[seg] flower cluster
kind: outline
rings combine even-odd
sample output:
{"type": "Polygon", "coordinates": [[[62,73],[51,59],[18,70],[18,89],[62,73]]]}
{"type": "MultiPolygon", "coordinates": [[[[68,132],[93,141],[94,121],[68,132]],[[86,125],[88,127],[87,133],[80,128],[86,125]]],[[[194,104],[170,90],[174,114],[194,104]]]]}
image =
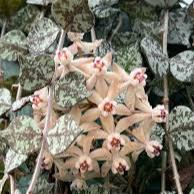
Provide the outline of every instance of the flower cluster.
{"type": "MultiPolygon", "coordinates": [[[[97,39],[95,42],[82,42],[83,34],[69,32],[67,37],[72,41],[72,45],[61,50],[57,50],[54,59],[56,66],[56,74],[59,79],[71,71],[76,71],[84,75],[86,80],[86,87],[93,94],[87,100],[88,108],[83,108],[78,104],[74,106],[70,112],[84,132],[84,135],[80,136],[74,144],[67,150],[63,160],[63,172],[61,172],[61,164],[60,164],[58,177],[66,180],[69,176],[73,182],[71,187],[81,188],[85,187],[85,180],[97,176],[106,176],[111,171],[115,174],[123,174],[130,169],[131,163],[129,154],[135,162],[142,151],[145,151],[150,158],[152,158],[159,155],[162,147],[159,142],[150,139],[151,130],[156,123],[166,122],[166,118],[168,113],[165,109],[163,105],[159,105],[154,108],[149,104],[148,98],[144,90],[147,77],[145,68],[141,67],[134,69],[132,72],[128,73],[121,67],[113,62],[113,57],[111,52],[107,53],[104,57],[82,57],[86,54],[93,54],[102,41],[97,39]],[[96,147],[94,142],[99,142],[100,146],[96,147]],[[103,162],[100,168],[99,161],[103,162]]],[[[43,114],[44,117],[47,101],[48,91],[45,89],[35,92],[31,99],[35,115],[40,122],[43,114]]],[[[53,117],[57,118],[56,113],[53,111],[53,117]]]]}

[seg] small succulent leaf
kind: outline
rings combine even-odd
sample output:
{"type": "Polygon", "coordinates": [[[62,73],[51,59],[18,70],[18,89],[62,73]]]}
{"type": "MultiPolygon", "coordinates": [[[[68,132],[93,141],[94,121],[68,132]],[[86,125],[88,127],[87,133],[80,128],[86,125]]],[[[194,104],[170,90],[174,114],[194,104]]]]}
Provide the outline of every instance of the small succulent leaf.
{"type": "Polygon", "coordinates": [[[20,166],[28,157],[28,156],[24,154],[20,154],[16,152],[10,148],[7,152],[6,154],[5,161],[5,167],[4,171],[5,173],[9,173],[13,170],[20,166]]]}
{"type": "Polygon", "coordinates": [[[30,4],[41,5],[46,6],[51,3],[52,3],[52,0],[27,0],[27,3],[30,4]]]}
{"type": "Polygon", "coordinates": [[[169,120],[170,132],[173,142],[176,146],[178,149],[188,151],[194,149],[194,115],[193,113],[188,107],[184,106],[176,106],[171,112],[169,116],[169,120]]]}
{"type": "Polygon", "coordinates": [[[60,106],[63,108],[67,108],[71,107],[80,102],[91,95],[91,93],[86,89],[86,85],[84,76],[82,74],[75,72],[71,72],[67,74],[63,77],[63,78],[57,81],[54,87],[54,94],[55,102],[60,106]]]}
{"type": "Polygon", "coordinates": [[[172,7],[174,5],[179,1],[177,0],[166,0],[168,1],[162,0],[156,0],[158,1],[152,0],[145,0],[147,3],[153,6],[162,7],[162,8],[166,7],[166,2],[168,7],[172,7]]]}
{"type": "Polygon", "coordinates": [[[42,132],[35,121],[30,117],[26,116],[19,116],[12,120],[12,121],[5,131],[4,129],[1,134],[3,138],[5,138],[8,142],[9,146],[16,152],[20,154],[28,154],[32,153],[36,151],[40,148],[41,142],[41,136],[42,132]]]}
{"type": "Polygon", "coordinates": [[[146,57],[148,61],[149,65],[151,69],[155,74],[160,76],[161,77],[162,77],[167,74],[169,66],[168,57],[163,54],[162,49],[160,45],[157,41],[150,37],[145,37],[141,42],[141,46],[142,50],[146,57]]]}
{"type": "Polygon", "coordinates": [[[10,43],[3,40],[1,40],[0,43],[0,58],[4,60],[10,61],[14,61],[18,60],[18,55],[21,54],[21,55],[23,54],[27,54],[28,52],[26,47],[18,46],[20,45],[10,43]]]}
{"type": "Polygon", "coordinates": [[[0,116],[6,112],[11,108],[11,102],[12,104],[11,99],[11,94],[9,90],[5,88],[0,88],[0,116]]]}
{"type": "Polygon", "coordinates": [[[94,18],[92,13],[88,5],[88,1],[86,0],[73,0],[75,1],[67,0],[54,0],[53,2],[51,11],[54,18],[58,25],[59,24],[66,32],[70,31],[75,32],[86,32],[90,30],[94,24],[94,18]]]}
{"type": "Polygon", "coordinates": [[[18,11],[14,16],[10,18],[8,25],[8,29],[19,29],[24,32],[29,33],[30,30],[33,24],[35,23],[36,19],[40,17],[41,12],[36,6],[32,5],[27,5],[18,11]]]}
{"type": "Polygon", "coordinates": [[[20,99],[15,101],[12,105],[12,109],[11,107],[12,111],[16,111],[22,107],[28,102],[30,101],[30,96],[26,96],[28,97],[24,97],[20,99]]]}
{"type": "Polygon", "coordinates": [[[68,114],[61,116],[53,129],[49,130],[47,137],[47,140],[50,152],[54,155],[58,154],[66,150],[72,143],[75,139],[81,132],[82,131],[76,123],[69,114],[68,114]]]}
{"type": "MultiPolygon", "coordinates": [[[[51,191],[54,185],[53,183],[50,183],[46,180],[48,180],[48,176],[42,175],[37,179],[37,182],[33,191],[33,194],[51,194],[51,191]]],[[[21,194],[26,194],[28,188],[31,181],[32,177],[31,175],[29,175],[21,177],[17,183],[16,184],[16,185],[19,190],[21,194]]]]}
{"type": "Polygon", "coordinates": [[[117,47],[117,49],[115,49],[116,53],[116,59],[115,59],[117,63],[121,65],[127,72],[131,72],[134,68],[139,67],[142,65],[142,59],[141,55],[139,51],[139,47],[135,44],[133,45],[125,46],[121,47],[117,47]]]}
{"type": "Polygon", "coordinates": [[[194,52],[192,51],[185,51],[183,52],[178,54],[174,57],[170,59],[170,70],[173,76],[178,80],[182,82],[189,82],[193,81],[194,73],[194,52]]]}
{"type": "Polygon", "coordinates": [[[20,83],[25,91],[32,91],[37,90],[44,87],[51,82],[54,73],[55,67],[55,65],[53,59],[48,55],[40,55],[38,56],[21,56],[19,57],[20,69],[20,73],[19,77],[20,83]]]}
{"type": "Polygon", "coordinates": [[[24,0],[9,0],[3,1],[5,0],[0,0],[0,16],[3,17],[9,17],[15,14],[24,3],[24,0]]]}
{"type": "Polygon", "coordinates": [[[174,10],[176,11],[171,11],[169,14],[169,26],[168,39],[168,43],[173,44],[179,44],[184,45],[189,47],[190,45],[189,39],[193,31],[193,20],[188,14],[188,12],[186,8],[181,8],[179,9],[174,10]]]}
{"type": "Polygon", "coordinates": [[[34,55],[42,53],[51,46],[56,39],[58,35],[59,31],[59,29],[55,23],[51,20],[47,18],[42,18],[36,22],[33,26],[28,36],[26,41],[29,46],[29,49],[30,53],[34,54],[34,55]]]}

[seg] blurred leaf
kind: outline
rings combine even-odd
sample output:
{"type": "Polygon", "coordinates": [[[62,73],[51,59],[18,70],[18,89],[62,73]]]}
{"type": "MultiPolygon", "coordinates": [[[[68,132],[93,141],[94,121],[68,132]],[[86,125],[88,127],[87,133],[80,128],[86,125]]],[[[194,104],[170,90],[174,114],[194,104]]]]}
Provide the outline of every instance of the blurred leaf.
{"type": "Polygon", "coordinates": [[[31,28],[36,19],[40,17],[40,10],[35,6],[31,5],[27,5],[18,11],[14,16],[10,18],[8,25],[8,28],[12,30],[13,29],[19,29],[24,32],[29,33],[29,32],[31,28]]]}
{"type": "Polygon", "coordinates": [[[55,102],[60,106],[64,108],[69,108],[80,102],[90,96],[92,94],[86,89],[86,85],[84,76],[82,74],[75,72],[71,72],[67,74],[63,77],[63,78],[57,81],[54,87],[54,94],[55,102]]]}
{"type": "Polygon", "coordinates": [[[151,69],[155,74],[160,76],[161,77],[167,74],[169,66],[168,60],[167,56],[164,55],[162,51],[162,49],[159,43],[150,37],[145,37],[141,42],[141,46],[142,50],[146,57],[148,61],[149,65],[151,69]]]}
{"type": "Polygon", "coordinates": [[[0,88],[0,116],[6,112],[11,108],[11,102],[12,104],[11,99],[11,94],[9,90],[5,88],[0,88]]]}
{"type": "Polygon", "coordinates": [[[163,192],[159,193],[161,194],[176,194],[176,192],[174,191],[165,191],[163,192]]]}
{"type": "Polygon", "coordinates": [[[168,1],[162,0],[156,0],[158,1],[154,0],[145,0],[146,2],[153,6],[158,6],[164,8],[166,7],[166,2],[168,7],[172,7],[174,5],[179,1],[177,0],[166,0],[168,1]]]}
{"type": "Polygon", "coordinates": [[[180,53],[174,57],[170,59],[170,69],[173,76],[178,80],[184,82],[191,82],[193,80],[194,72],[194,53],[193,51],[185,51],[181,53],[180,53]]]}
{"type": "Polygon", "coordinates": [[[0,0],[0,16],[3,17],[9,17],[15,14],[20,7],[24,4],[24,0],[0,0]]]}
{"type": "Polygon", "coordinates": [[[55,20],[65,31],[66,32],[70,31],[75,32],[86,32],[90,30],[94,24],[94,18],[92,13],[89,8],[87,0],[54,0],[52,6],[52,14],[55,20]]]}
{"type": "Polygon", "coordinates": [[[72,143],[81,132],[81,128],[79,128],[79,127],[69,114],[67,114],[62,116],[58,119],[58,121],[55,126],[54,128],[49,130],[47,137],[48,147],[49,145],[49,151],[54,155],[58,154],[66,150],[72,143]]]}
{"type": "Polygon", "coordinates": [[[194,188],[192,189],[191,190],[189,194],[194,194],[194,188]]]}
{"type": "Polygon", "coordinates": [[[5,60],[1,60],[0,63],[1,61],[1,68],[3,72],[3,80],[6,80],[14,76],[19,76],[20,67],[19,66],[18,62],[9,61],[5,60]]]}
{"type": "Polygon", "coordinates": [[[44,87],[51,82],[54,72],[55,67],[53,59],[48,55],[41,55],[36,57],[32,56],[20,56],[19,60],[20,66],[20,75],[19,77],[20,83],[25,91],[32,91],[37,90],[44,87]]]}
{"type": "Polygon", "coordinates": [[[4,172],[6,173],[10,173],[13,170],[21,165],[28,157],[27,155],[17,153],[13,150],[11,148],[7,151],[5,159],[5,168],[4,172]]]}
{"type": "Polygon", "coordinates": [[[194,114],[188,107],[184,106],[176,106],[171,112],[169,116],[169,122],[170,132],[173,142],[176,146],[178,149],[188,151],[194,149],[194,114]]]}
{"type": "Polygon", "coordinates": [[[32,153],[36,151],[40,148],[41,142],[41,136],[42,132],[35,121],[31,118],[27,116],[19,116],[12,120],[12,121],[6,130],[0,131],[0,133],[4,139],[5,138],[8,142],[9,146],[16,152],[22,154],[28,154],[32,153]]]}
{"type": "Polygon", "coordinates": [[[55,23],[51,20],[47,18],[42,18],[35,23],[31,29],[30,33],[28,35],[27,39],[27,43],[29,46],[29,51],[34,54],[40,54],[42,53],[51,46],[56,39],[59,32],[59,29],[55,23]]]}
{"type": "Polygon", "coordinates": [[[193,28],[194,26],[192,18],[187,14],[187,9],[179,8],[181,9],[176,9],[175,11],[171,11],[169,14],[169,26],[168,39],[168,43],[173,44],[179,44],[187,46],[190,46],[189,38],[190,38],[192,31],[193,33],[193,28]]]}
{"type": "Polygon", "coordinates": [[[52,3],[52,0],[27,0],[27,3],[32,4],[38,5],[42,5],[46,6],[51,3],[52,3]]]}
{"type": "MultiPolygon", "coordinates": [[[[33,194],[51,194],[51,191],[53,187],[53,183],[50,183],[46,180],[48,180],[48,177],[43,175],[41,175],[38,179],[34,189],[33,194]]],[[[26,192],[30,183],[30,182],[32,178],[32,176],[30,175],[26,175],[28,176],[24,176],[20,178],[16,185],[17,185],[18,190],[22,193],[20,194],[26,194],[26,192]]]]}

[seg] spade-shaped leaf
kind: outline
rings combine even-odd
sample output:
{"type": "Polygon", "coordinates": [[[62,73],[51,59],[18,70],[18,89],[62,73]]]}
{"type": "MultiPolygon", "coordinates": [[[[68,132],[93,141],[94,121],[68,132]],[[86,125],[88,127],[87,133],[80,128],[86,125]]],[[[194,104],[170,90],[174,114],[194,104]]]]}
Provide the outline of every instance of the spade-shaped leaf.
{"type": "Polygon", "coordinates": [[[36,151],[40,148],[41,142],[41,130],[38,126],[36,122],[30,117],[26,116],[18,116],[20,117],[16,117],[10,124],[6,130],[1,131],[1,136],[7,140],[10,147],[16,152],[22,154],[28,154],[32,153],[36,151]]]}
{"type": "Polygon", "coordinates": [[[194,52],[192,51],[185,51],[181,53],[180,53],[174,57],[170,59],[170,69],[173,76],[178,80],[184,82],[191,82],[194,78],[194,52]]]}
{"type": "Polygon", "coordinates": [[[85,79],[83,75],[79,73],[75,72],[70,72],[61,79],[56,82],[54,89],[54,97],[57,104],[62,107],[67,108],[73,106],[79,102],[90,96],[90,92],[87,91],[86,86],[85,79]]]}
{"type": "Polygon", "coordinates": [[[79,127],[69,114],[65,114],[67,115],[64,115],[59,118],[57,123],[55,127],[48,132],[47,140],[49,147],[50,152],[54,155],[58,154],[66,150],[80,133],[81,133],[81,128],[79,128],[79,127]]]}
{"type": "Polygon", "coordinates": [[[9,90],[5,88],[0,88],[0,115],[1,115],[3,114],[11,108],[11,94],[9,90]]]}
{"type": "Polygon", "coordinates": [[[33,56],[20,56],[19,60],[20,66],[20,76],[19,78],[21,86],[22,84],[23,89],[29,91],[33,91],[44,87],[51,82],[54,72],[55,67],[53,59],[50,56],[46,55],[40,55],[35,57],[33,56]]]}
{"type": "Polygon", "coordinates": [[[194,27],[193,23],[193,19],[188,15],[188,10],[185,8],[179,8],[181,9],[176,9],[176,10],[169,13],[169,28],[168,39],[168,43],[173,44],[179,44],[187,46],[191,46],[190,45],[189,39],[193,31],[193,27],[194,27]]]}
{"type": "Polygon", "coordinates": [[[153,6],[164,7],[166,7],[166,5],[169,7],[171,7],[177,3],[179,1],[177,0],[145,0],[146,2],[153,6]]]}
{"type": "Polygon", "coordinates": [[[57,37],[58,33],[59,33],[59,29],[55,23],[51,20],[47,18],[43,18],[39,20],[38,20],[32,28],[27,38],[27,43],[29,46],[29,51],[34,54],[39,54],[43,52],[48,48],[50,47],[57,37]]]}
{"type": "Polygon", "coordinates": [[[176,106],[171,112],[169,116],[169,123],[171,136],[174,143],[177,147],[179,149],[188,151],[194,149],[194,115],[193,113],[188,107],[184,106],[176,106]]]}
{"type": "Polygon", "coordinates": [[[152,71],[157,75],[162,76],[166,75],[169,67],[168,58],[163,54],[162,49],[160,45],[157,41],[150,37],[145,37],[141,42],[141,46],[142,50],[146,57],[148,61],[149,65],[150,66],[152,71]]]}
{"type": "Polygon", "coordinates": [[[52,6],[52,14],[55,20],[66,32],[70,31],[75,32],[85,32],[89,31],[94,24],[94,18],[92,13],[89,8],[87,0],[54,0],[52,6]]]}
{"type": "Polygon", "coordinates": [[[26,160],[28,156],[23,154],[20,154],[11,149],[9,149],[6,154],[5,161],[5,168],[4,172],[7,173],[11,172],[13,170],[18,167],[26,160]]]}

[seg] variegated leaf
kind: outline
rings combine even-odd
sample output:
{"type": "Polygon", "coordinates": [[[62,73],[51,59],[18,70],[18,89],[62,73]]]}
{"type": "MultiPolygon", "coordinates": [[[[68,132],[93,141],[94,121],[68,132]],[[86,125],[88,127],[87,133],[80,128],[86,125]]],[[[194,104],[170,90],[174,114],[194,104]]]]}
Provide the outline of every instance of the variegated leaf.
{"type": "Polygon", "coordinates": [[[164,135],[165,135],[165,132],[162,126],[158,124],[155,124],[153,128],[151,130],[151,140],[156,140],[160,143],[162,144],[164,135]]]}
{"type": "Polygon", "coordinates": [[[20,154],[16,152],[10,148],[7,152],[6,154],[5,161],[5,167],[4,172],[7,173],[11,172],[13,170],[21,165],[28,157],[27,155],[21,154],[20,154]]]}
{"type": "Polygon", "coordinates": [[[194,149],[194,114],[188,107],[184,106],[176,106],[171,112],[169,116],[169,120],[170,132],[173,142],[176,146],[179,149],[188,151],[194,149]]]}
{"type": "Polygon", "coordinates": [[[92,13],[89,8],[87,0],[54,0],[52,6],[52,14],[55,20],[66,32],[70,31],[75,32],[86,32],[90,30],[94,24],[94,18],[92,13]]]}
{"type": "Polygon", "coordinates": [[[150,37],[145,37],[141,42],[141,46],[142,50],[146,57],[148,61],[149,65],[151,69],[155,74],[160,76],[161,77],[167,74],[169,66],[168,57],[163,54],[162,49],[160,45],[157,41],[150,37]]]}
{"type": "Polygon", "coordinates": [[[173,44],[179,44],[187,46],[191,46],[190,45],[189,39],[193,31],[193,27],[194,27],[193,23],[193,19],[188,15],[188,11],[187,8],[182,8],[178,9],[174,10],[176,11],[171,11],[169,14],[169,26],[168,39],[168,43],[173,44]]]}
{"type": "Polygon", "coordinates": [[[32,4],[38,5],[42,5],[46,6],[51,3],[52,3],[52,0],[27,0],[27,3],[32,4]]]}
{"type": "Polygon", "coordinates": [[[11,102],[12,104],[11,99],[11,94],[9,90],[5,88],[0,88],[0,115],[1,115],[8,111],[11,107],[11,102]]]}
{"type": "Polygon", "coordinates": [[[72,143],[75,139],[81,132],[81,128],[79,128],[79,127],[69,114],[67,114],[60,117],[56,125],[53,129],[49,130],[47,137],[47,140],[51,154],[55,155],[60,153],[66,150],[72,143]]]}
{"type": "Polygon", "coordinates": [[[31,5],[27,5],[18,11],[14,16],[9,19],[8,28],[9,29],[19,29],[24,32],[29,33],[30,30],[32,26],[36,20],[36,19],[40,17],[41,12],[39,8],[38,10],[38,7],[31,5]]]}
{"type": "Polygon", "coordinates": [[[194,52],[192,51],[185,51],[181,53],[180,53],[174,57],[170,59],[170,69],[173,76],[178,80],[184,82],[190,82],[194,80],[194,52]]]}
{"type": "Polygon", "coordinates": [[[1,136],[7,140],[10,147],[16,152],[20,154],[28,154],[32,153],[36,151],[40,148],[41,142],[41,138],[42,132],[35,121],[30,117],[26,116],[19,116],[12,120],[12,121],[6,130],[1,131],[1,136]]]}
{"type": "Polygon", "coordinates": [[[20,66],[20,77],[19,75],[20,84],[22,85],[23,89],[29,91],[33,91],[44,87],[51,82],[54,73],[55,65],[53,59],[48,55],[40,55],[36,57],[30,56],[20,56],[19,60],[20,66]]]}
{"type": "Polygon", "coordinates": [[[60,107],[64,108],[68,108],[73,106],[91,95],[91,93],[86,89],[86,85],[84,76],[82,74],[75,72],[70,72],[61,79],[57,81],[54,87],[54,95],[55,101],[60,107]]]}
{"type": "Polygon", "coordinates": [[[166,7],[166,2],[167,4],[168,7],[172,7],[174,5],[179,1],[177,0],[166,0],[168,1],[162,0],[145,0],[146,2],[153,6],[164,7],[162,8],[166,7]]]}
{"type": "Polygon", "coordinates": [[[116,48],[116,62],[124,68],[127,72],[131,72],[134,68],[139,67],[142,65],[142,59],[141,55],[139,51],[138,45],[134,45],[136,44],[132,45],[119,47],[116,48]]]}
{"type": "Polygon", "coordinates": [[[51,20],[47,18],[42,18],[34,25],[33,26],[27,38],[27,42],[29,49],[30,52],[34,54],[40,54],[44,52],[45,50],[49,48],[56,39],[59,32],[59,29],[55,23],[51,20]]]}

